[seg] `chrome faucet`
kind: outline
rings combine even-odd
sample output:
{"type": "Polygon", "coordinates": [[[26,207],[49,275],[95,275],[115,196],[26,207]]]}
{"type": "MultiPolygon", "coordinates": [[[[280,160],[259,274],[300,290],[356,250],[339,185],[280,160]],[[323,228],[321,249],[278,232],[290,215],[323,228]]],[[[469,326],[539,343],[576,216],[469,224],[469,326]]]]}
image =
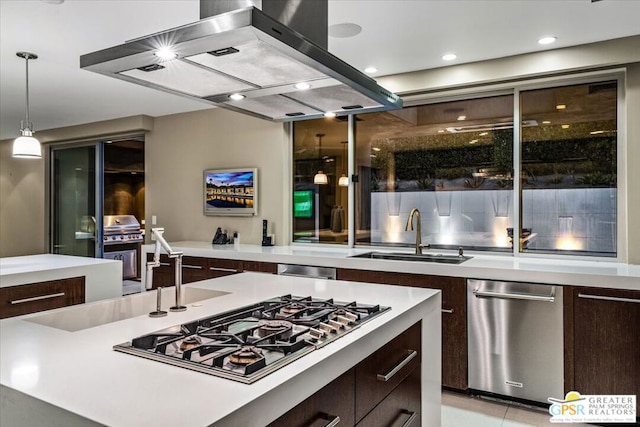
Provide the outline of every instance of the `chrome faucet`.
{"type": "Polygon", "coordinates": [[[429,249],[430,245],[423,245],[421,241],[421,219],[419,210],[417,208],[413,208],[410,212],[405,229],[405,231],[414,231],[413,224],[413,219],[415,215],[417,218],[416,241],[415,244],[415,254],[421,255],[423,247],[428,247],[429,249]]]}
{"type": "MultiPolygon", "coordinates": [[[[188,308],[182,304],[181,288],[182,284],[182,263],[183,251],[174,251],[166,241],[163,236],[164,228],[152,228],[151,230],[152,238],[155,237],[155,248],[153,260],[148,262],[146,266],[146,275],[145,280],[147,289],[151,289],[153,282],[153,269],[160,266],[160,252],[161,248],[164,248],[169,258],[175,259],[175,305],[169,308],[170,311],[184,311],[188,308]]],[[[158,294],[158,298],[160,298],[160,294],[158,294]]]]}

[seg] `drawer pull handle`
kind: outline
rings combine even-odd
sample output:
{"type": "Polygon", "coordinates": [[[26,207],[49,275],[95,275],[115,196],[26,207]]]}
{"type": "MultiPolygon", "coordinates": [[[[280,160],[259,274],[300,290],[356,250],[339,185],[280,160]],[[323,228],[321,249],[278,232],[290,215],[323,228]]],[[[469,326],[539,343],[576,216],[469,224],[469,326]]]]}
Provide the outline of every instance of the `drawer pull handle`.
{"type": "Polygon", "coordinates": [[[320,422],[323,422],[322,427],[334,427],[339,424],[341,420],[339,416],[335,415],[330,415],[326,413],[321,413],[316,416],[311,424],[309,424],[309,427],[317,426],[320,425],[320,422]],[[326,422],[326,424],[323,423],[326,422]]]}
{"type": "Polygon", "coordinates": [[[505,293],[501,292],[481,291],[476,289],[472,292],[476,298],[482,297],[489,298],[512,299],[549,302],[554,303],[555,301],[555,288],[550,295],[521,294],[517,293],[505,293]]]}
{"type": "Polygon", "coordinates": [[[172,264],[168,263],[160,262],[160,266],[169,266],[172,264]]]}
{"type": "Polygon", "coordinates": [[[640,299],[629,298],[615,297],[596,295],[579,293],[578,296],[579,298],[590,299],[610,301],[618,302],[639,303],[640,303],[640,299]]]}
{"type": "Polygon", "coordinates": [[[204,268],[202,266],[194,265],[182,264],[183,268],[192,269],[196,269],[200,270],[204,268]]]}
{"type": "Polygon", "coordinates": [[[236,269],[223,268],[219,267],[210,267],[209,269],[212,271],[233,272],[234,273],[238,272],[237,271],[236,269]]]}
{"type": "Polygon", "coordinates": [[[409,411],[404,409],[402,411],[403,414],[409,415],[409,417],[402,425],[402,427],[408,427],[412,425],[413,423],[417,418],[417,413],[413,411],[409,411]]]}
{"type": "Polygon", "coordinates": [[[44,295],[40,296],[21,299],[16,300],[12,300],[11,299],[10,304],[18,304],[36,301],[41,300],[54,298],[66,296],[64,292],[60,292],[60,293],[44,295]]]}
{"type": "Polygon", "coordinates": [[[386,382],[391,379],[394,375],[410,362],[413,359],[418,355],[417,351],[413,350],[407,350],[407,356],[396,366],[392,370],[385,374],[377,374],[376,380],[386,382]]]}
{"type": "Polygon", "coordinates": [[[441,313],[452,314],[454,313],[454,310],[452,309],[444,309],[444,307],[441,311],[443,312],[441,313]]]}

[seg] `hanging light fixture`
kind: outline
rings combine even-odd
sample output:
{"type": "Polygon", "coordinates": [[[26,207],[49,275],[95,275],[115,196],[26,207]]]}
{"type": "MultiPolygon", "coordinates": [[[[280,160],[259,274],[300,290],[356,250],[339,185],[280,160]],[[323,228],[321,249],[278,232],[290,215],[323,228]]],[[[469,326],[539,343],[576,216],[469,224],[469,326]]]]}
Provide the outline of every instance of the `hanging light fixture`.
{"type": "MultiPolygon", "coordinates": [[[[348,187],[349,183],[349,179],[344,172],[339,179],[338,181],[338,185],[344,187],[348,187]]],[[[341,141],[344,146],[344,159],[343,166],[345,161],[346,163],[347,161],[347,147],[348,141],[341,141]]]]}
{"type": "MultiPolygon", "coordinates": [[[[314,184],[321,185],[329,184],[328,183],[328,178],[326,174],[321,170],[320,170],[315,174],[314,179],[314,184]]],[[[321,150],[322,137],[326,135],[322,133],[319,133],[315,135],[317,136],[319,140],[319,156],[320,158],[322,153],[321,150]]]]}
{"type": "Polygon", "coordinates": [[[28,61],[37,59],[38,55],[27,52],[17,52],[16,55],[21,58],[25,59],[26,65],[26,109],[25,120],[21,122],[21,136],[14,140],[12,156],[18,158],[42,158],[42,150],[40,142],[33,136],[33,125],[29,120],[29,84],[28,79],[29,75],[28,68],[28,61]]]}

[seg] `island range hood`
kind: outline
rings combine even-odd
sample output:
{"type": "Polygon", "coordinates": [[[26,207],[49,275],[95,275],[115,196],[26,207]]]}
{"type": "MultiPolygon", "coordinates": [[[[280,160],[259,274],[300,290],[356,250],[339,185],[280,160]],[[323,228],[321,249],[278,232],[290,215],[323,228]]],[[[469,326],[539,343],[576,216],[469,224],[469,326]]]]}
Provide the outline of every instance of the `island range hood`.
{"type": "Polygon", "coordinates": [[[327,51],[327,0],[200,0],[201,21],[125,42],[121,45],[83,55],[79,59],[81,68],[149,87],[207,102],[211,104],[272,121],[287,121],[319,118],[328,113],[338,115],[395,109],[402,107],[402,100],[396,95],[380,86],[372,79],[327,51]]]}

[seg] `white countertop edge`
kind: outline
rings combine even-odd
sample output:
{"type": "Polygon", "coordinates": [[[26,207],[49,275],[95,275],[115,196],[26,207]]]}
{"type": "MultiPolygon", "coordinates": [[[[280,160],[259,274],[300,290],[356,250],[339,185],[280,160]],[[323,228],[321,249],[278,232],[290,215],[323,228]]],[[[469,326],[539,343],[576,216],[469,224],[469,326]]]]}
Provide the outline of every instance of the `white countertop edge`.
{"type": "MultiPolygon", "coordinates": [[[[489,254],[471,254],[473,258],[461,264],[453,265],[424,262],[396,261],[348,257],[376,250],[371,248],[319,247],[315,245],[307,247],[302,245],[264,247],[257,245],[240,245],[239,250],[232,245],[212,245],[208,242],[186,241],[170,242],[174,251],[181,251],[187,256],[231,259],[355,269],[437,275],[479,279],[544,283],[618,289],[640,290],[640,265],[633,265],[616,262],[525,257],[517,257],[489,254]]],[[[143,254],[153,251],[154,245],[143,245],[143,254]]],[[[412,253],[411,251],[388,248],[384,251],[412,253]]]]}

